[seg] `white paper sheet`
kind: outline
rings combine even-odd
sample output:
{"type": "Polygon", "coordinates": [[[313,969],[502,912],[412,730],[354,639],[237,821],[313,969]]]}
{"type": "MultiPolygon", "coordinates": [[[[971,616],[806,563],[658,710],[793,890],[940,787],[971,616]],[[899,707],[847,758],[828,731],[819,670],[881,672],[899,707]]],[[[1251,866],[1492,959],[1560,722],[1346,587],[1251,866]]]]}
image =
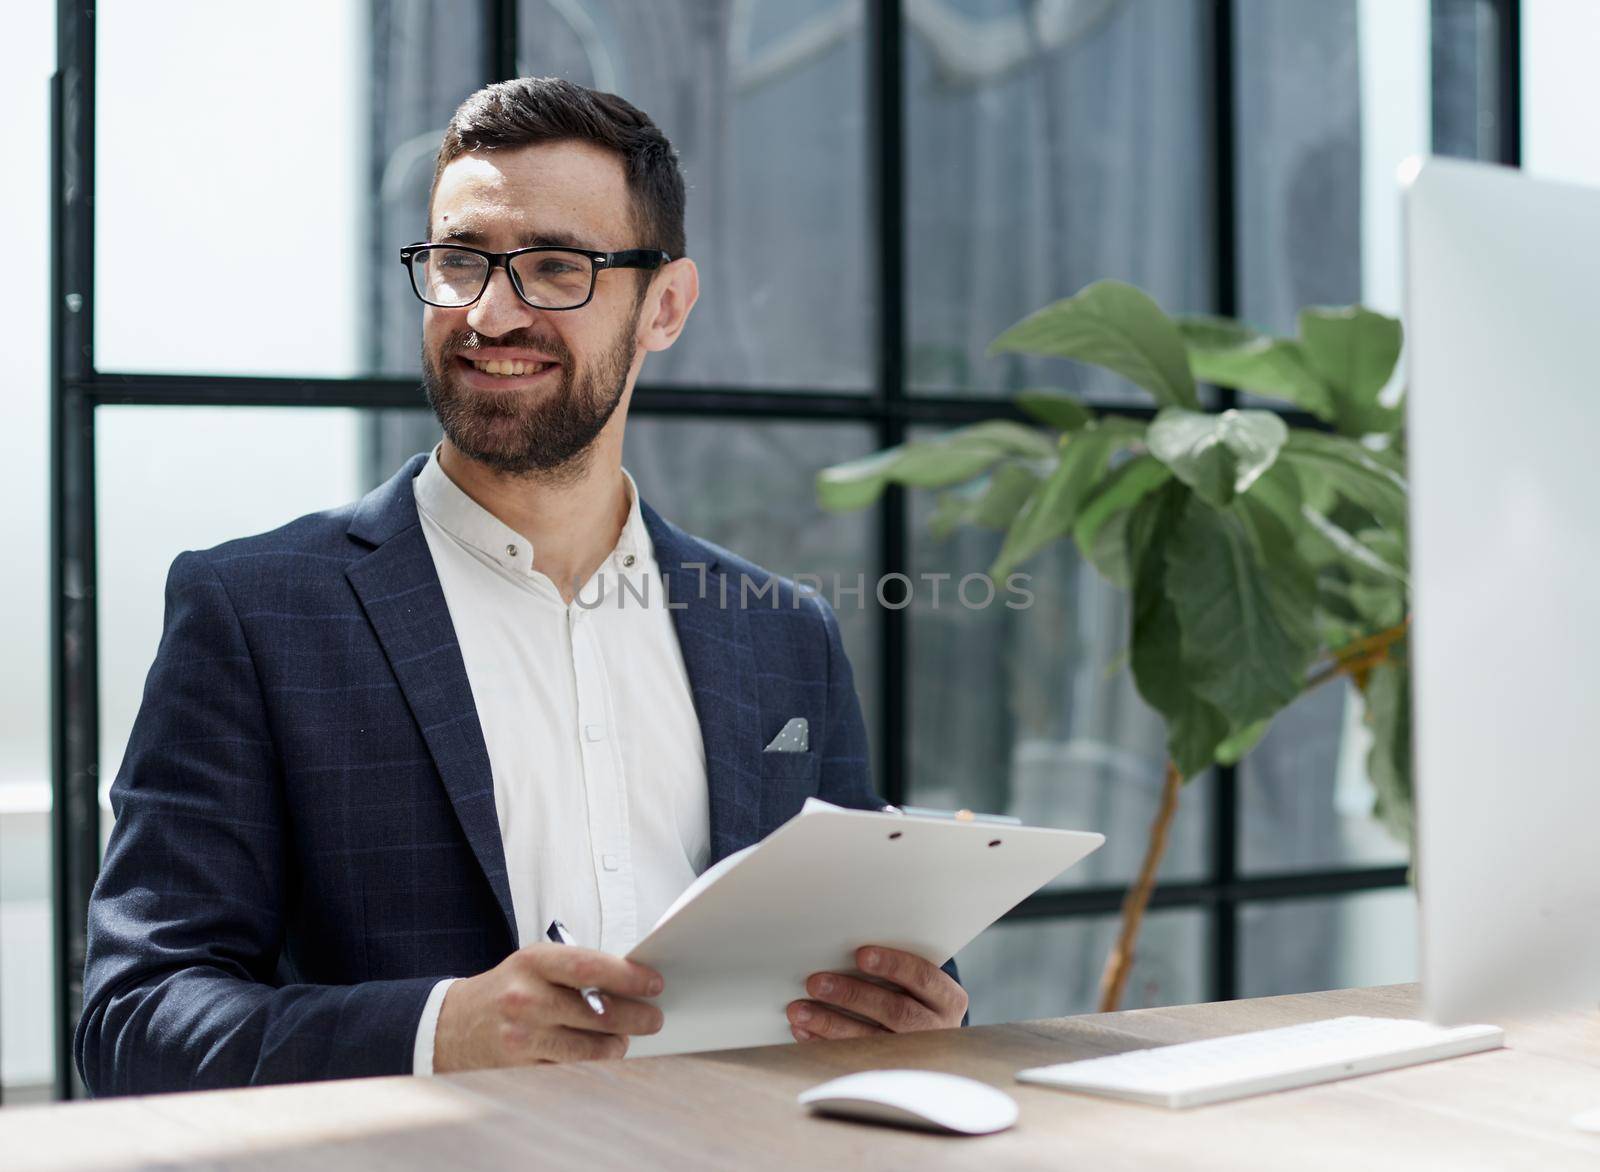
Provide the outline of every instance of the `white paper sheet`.
{"type": "Polygon", "coordinates": [[[630,1057],[791,1042],[785,1007],[804,994],[804,979],[817,971],[855,972],[854,952],[867,944],[902,949],[942,964],[1010,909],[1103,844],[1102,834],[849,810],[811,798],[800,813],[758,845],[730,855],[699,877],[628,956],[663,973],[664,1028],[656,1035],[630,1039],[630,1057]]]}

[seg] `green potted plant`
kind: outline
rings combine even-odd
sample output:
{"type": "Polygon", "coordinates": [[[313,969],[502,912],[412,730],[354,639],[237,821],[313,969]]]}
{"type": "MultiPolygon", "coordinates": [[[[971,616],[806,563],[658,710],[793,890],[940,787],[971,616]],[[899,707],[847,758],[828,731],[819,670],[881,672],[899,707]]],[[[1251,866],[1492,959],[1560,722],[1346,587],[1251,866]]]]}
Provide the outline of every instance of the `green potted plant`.
{"type": "Polygon", "coordinates": [[[1034,313],[999,335],[989,351],[1072,359],[1106,368],[1148,392],[1158,408],[1152,418],[1093,413],[1068,393],[1026,390],[1015,401],[1030,423],[996,418],[825,469],[816,478],[819,502],[833,511],[865,507],[890,484],[941,490],[935,528],[971,525],[1003,530],[1005,539],[989,574],[998,582],[1054,541],[1069,539],[1108,581],[1131,592],[1127,661],[1138,692],[1164,719],[1169,759],[1142,866],[1124,902],[1121,930],[1101,980],[1101,1010],[1118,1007],[1182,785],[1214,764],[1235,764],[1264,735],[1273,717],[1309,689],[1343,676],[1361,693],[1374,740],[1367,762],[1381,820],[1407,843],[1411,836],[1410,721],[1406,637],[1410,615],[1400,406],[1382,401],[1403,345],[1400,322],[1358,306],[1304,310],[1296,338],[1269,337],[1229,318],[1169,316],[1133,285],[1104,280],[1034,313]],[[1319,427],[1291,427],[1270,410],[1207,410],[1201,383],[1290,401],[1321,421],[1319,427]]]}

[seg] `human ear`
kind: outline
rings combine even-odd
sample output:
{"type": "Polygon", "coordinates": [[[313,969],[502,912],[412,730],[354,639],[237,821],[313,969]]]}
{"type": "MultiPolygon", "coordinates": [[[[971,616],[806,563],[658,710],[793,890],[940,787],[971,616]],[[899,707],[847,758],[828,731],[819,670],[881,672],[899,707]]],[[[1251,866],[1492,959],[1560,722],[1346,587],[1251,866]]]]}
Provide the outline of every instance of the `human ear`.
{"type": "Polygon", "coordinates": [[[686,257],[670,262],[658,271],[652,282],[652,288],[647,297],[646,312],[641,319],[639,343],[647,351],[662,351],[671,347],[681,332],[699,295],[698,269],[694,262],[686,257]]]}

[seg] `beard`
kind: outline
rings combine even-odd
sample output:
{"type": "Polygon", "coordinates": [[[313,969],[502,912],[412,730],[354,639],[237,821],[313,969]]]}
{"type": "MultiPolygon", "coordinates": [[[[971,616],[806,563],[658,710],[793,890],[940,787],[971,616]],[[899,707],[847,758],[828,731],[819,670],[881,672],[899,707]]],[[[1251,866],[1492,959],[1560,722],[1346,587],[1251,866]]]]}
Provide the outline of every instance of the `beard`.
{"type": "Polygon", "coordinates": [[[450,334],[435,357],[424,344],[422,358],[424,391],[446,437],[463,455],[498,472],[510,475],[565,482],[580,477],[587,465],[592,446],[621,401],[635,350],[635,335],[639,314],[638,310],[612,343],[584,371],[575,368],[571,351],[556,335],[545,336],[531,329],[515,330],[493,340],[495,346],[530,348],[560,362],[559,385],[553,390],[484,391],[465,385],[453,366],[457,355],[469,358],[484,343],[473,330],[450,334]]]}

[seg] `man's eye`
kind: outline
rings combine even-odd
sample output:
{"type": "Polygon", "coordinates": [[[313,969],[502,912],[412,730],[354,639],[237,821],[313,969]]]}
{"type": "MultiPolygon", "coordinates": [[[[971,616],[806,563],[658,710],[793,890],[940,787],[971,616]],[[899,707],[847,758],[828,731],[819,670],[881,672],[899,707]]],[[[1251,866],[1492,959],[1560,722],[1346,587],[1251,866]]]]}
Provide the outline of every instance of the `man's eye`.
{"type": "Polygon", "coordinates": [[[577,266],[564,261],[554,260],[545,260],[540,263],[537,271],[539,276],[556,277],[568,275],[577,272],[577,266]]]}

